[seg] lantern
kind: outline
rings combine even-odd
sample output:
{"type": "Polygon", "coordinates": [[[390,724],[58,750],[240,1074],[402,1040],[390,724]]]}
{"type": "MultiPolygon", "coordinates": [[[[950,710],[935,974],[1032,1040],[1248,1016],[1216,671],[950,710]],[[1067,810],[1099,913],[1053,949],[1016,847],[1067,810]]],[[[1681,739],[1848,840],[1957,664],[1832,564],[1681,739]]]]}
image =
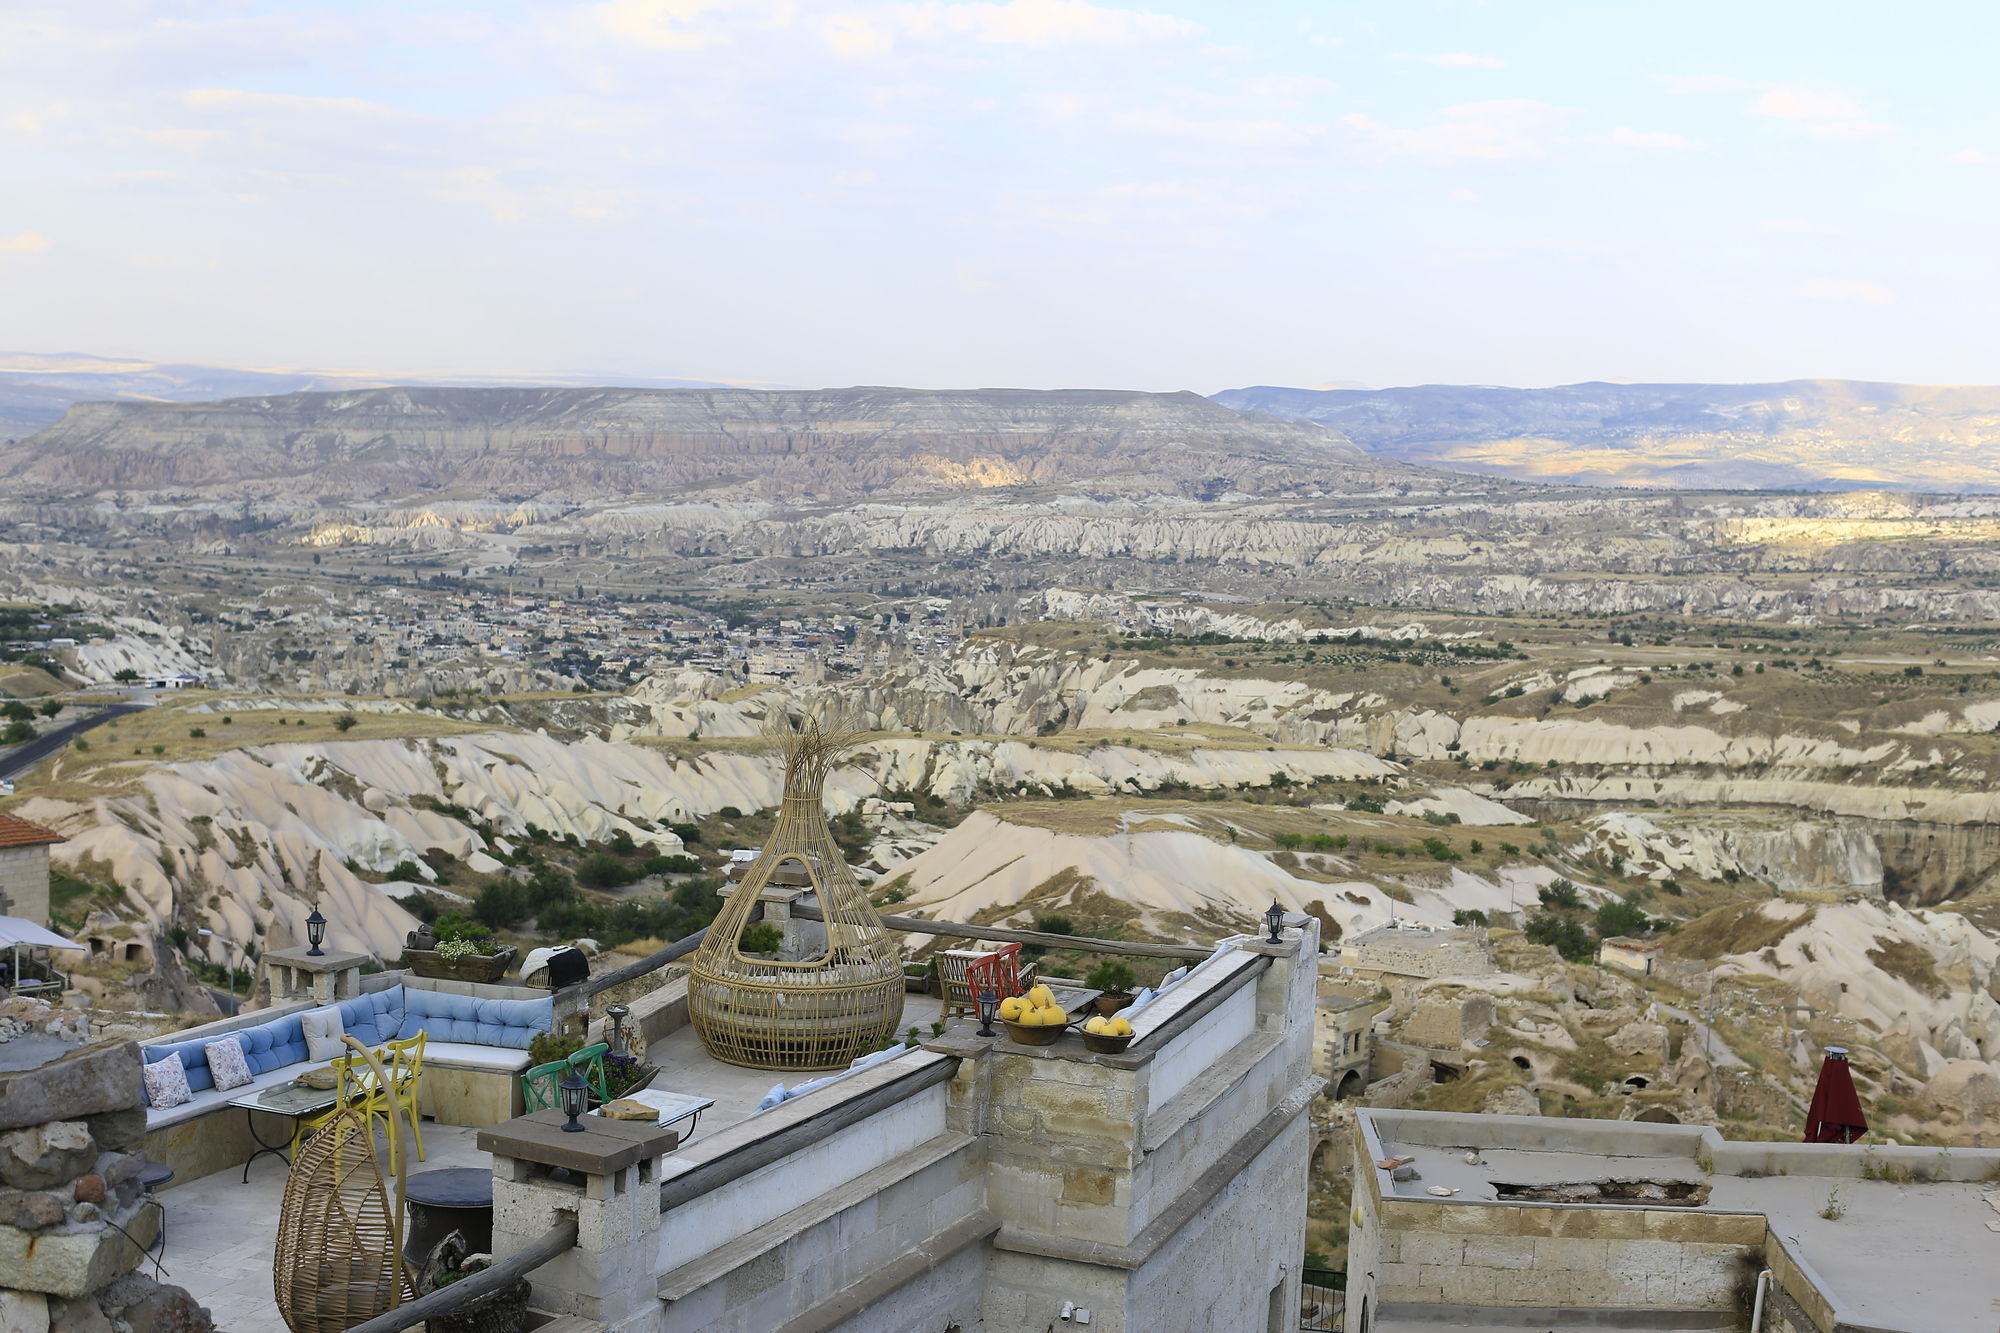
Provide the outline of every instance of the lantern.
{"type": "Polygon", "coordinates": [[[567,1117],[567,1122],[561,1128],[566,1132],[584,1132],[586,1127],[579,1123],[579,1118],[587,1109],[588,1086],[582,1074],[572,1063],[558,1085],[562,1110],[567,1117]]]}
{"type": "Polygon", "coordinates": [[[993,990],[981,990],[977,995],[975,1001],[977,1012],[981,1022],[977,1035],[990,1038],[997,1036],[992,1025],[998,1009],[1000,997],[993,990]]]}
{"type": "Polygon", "coordinates": [[[1269,931],[1268,943],[1275,945],[1282,943],[1280,934],[1286,912],[1276,899],[1264,915],[1269,931]]]}
{"type": "Polygon", "coordinates": [[[324,952],[321,946],[325,938],[328,922],[315,904],[311,913],[306,919],[305,924],[310,947],[308,951],[308,956],[323,956],[324,952]]]}

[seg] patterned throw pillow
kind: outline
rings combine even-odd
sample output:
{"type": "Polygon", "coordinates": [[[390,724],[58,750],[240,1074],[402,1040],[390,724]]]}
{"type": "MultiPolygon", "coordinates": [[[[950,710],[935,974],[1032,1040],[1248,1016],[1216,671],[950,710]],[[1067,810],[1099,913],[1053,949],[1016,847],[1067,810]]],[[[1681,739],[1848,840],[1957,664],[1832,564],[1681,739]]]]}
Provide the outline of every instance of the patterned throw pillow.
{"type": "Polygon", "coordinates": [[[204,1046],[206,1059],[217,1090],[230,1090],[250,1083],[253,1077],[249,1069],[239,1039],[235,1037],[227,1037],[204,1046]]]}
{"type": "Polygon", "coordinates": [[[143,1077],[148,1104],[155,1108],[170,1108],[191,1101],[191,1094],[179,1052],[174,1052],[160,1061],[143,1066],[143,1077]]]}

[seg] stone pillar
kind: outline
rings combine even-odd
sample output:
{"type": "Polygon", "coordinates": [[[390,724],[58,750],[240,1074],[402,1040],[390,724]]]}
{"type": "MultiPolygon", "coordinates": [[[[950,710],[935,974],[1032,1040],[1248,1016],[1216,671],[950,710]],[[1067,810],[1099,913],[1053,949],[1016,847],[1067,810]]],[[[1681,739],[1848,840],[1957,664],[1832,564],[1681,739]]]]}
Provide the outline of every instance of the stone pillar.
{"type": "Polygon", "coordinates": [[[660,1158],[678,1145],[678,1133],[647,1121],[627,1122],[587,1116],[583,1133],[565,1132],[566,1117],[556,1110],[542,1110],[479,1132],[476,1146],[493,1155],[493,1253],[498,1260],[531,1244],[564,1218],[577,1222],[577,1246],[531,1273],[538,1307],[599,1322],[608,1333],[657,1333],[665,1327],[664,1309],[657,1294],[660,1215],[660,1158]]]}
{"type": "Polygon", "coordinates": [[[272,1005],[308,1001],[324,1006],[353,998],[360,994],[361,968],[372,960],[370,954],[329,950],[313,957],[305,946],[266,952],[261,958],[272,1005]]]}

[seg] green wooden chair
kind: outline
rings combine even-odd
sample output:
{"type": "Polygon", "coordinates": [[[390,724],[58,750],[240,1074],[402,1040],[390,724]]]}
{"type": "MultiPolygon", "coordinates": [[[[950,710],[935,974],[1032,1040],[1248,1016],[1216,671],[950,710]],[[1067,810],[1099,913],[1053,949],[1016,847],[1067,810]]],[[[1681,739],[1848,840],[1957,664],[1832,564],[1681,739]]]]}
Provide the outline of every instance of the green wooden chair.
{"type": "Polygon", "coordinates": [[[561,1109],[559,1084],[572,1065],[579,1069],[599,1105],[610,1100],[603,1060],[609,1049],[608,1043],[600,1043],[582,1048],[569,1057],[534,1067],[524,1072],[521,1078],[525,1104],[528,1111],[543,1109],[561,1109]]]}

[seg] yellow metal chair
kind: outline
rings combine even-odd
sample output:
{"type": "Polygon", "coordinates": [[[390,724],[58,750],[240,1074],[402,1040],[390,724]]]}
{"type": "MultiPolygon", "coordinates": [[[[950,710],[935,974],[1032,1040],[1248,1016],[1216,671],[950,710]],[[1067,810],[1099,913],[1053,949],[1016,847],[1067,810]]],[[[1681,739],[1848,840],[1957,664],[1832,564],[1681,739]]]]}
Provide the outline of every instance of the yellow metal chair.
{"type": "Polygon", "coordinates": [[[427,1034],[420,1029],[413,1038],[387,1042],[375,1054],[384,1075],[378,1076],[366,1054],[336,1058],[330,1063],[339,1075],[338,1099],[334,1107],[320,1116],[300,1119],[295,1128],[293,1142],[294,1156],[301,1141],[344,1110],[352,1108],[371,1118],[382,1117],[388,1130],[390,1171],[395,1175],[402,1175],[402,1154],[395,1109],[407,1115],[419,1162],[426,1161],[420,1130],[420,1081],[427,1034]]]}

